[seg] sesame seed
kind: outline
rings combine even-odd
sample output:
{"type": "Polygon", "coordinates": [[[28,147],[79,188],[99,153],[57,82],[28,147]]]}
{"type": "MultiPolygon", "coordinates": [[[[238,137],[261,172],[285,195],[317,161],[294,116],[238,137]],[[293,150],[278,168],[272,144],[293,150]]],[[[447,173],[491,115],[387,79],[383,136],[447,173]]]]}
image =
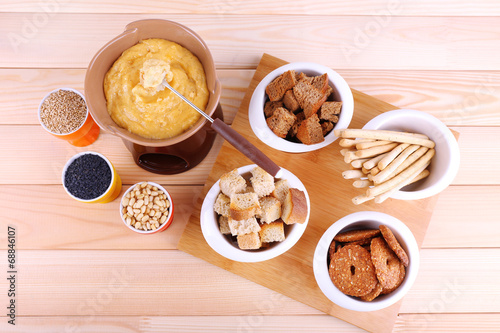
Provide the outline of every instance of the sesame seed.
{"type": "Polygon", "coordinates": [[[85,120],[87,115],[87,108],[84,99],[78,94],[72,91],[61,89],[50,94],[43,102],[40,109],[40,117],[42,122],[49,131],[58,134],[64,134],[73,132],[81,126],[85,120]]]}

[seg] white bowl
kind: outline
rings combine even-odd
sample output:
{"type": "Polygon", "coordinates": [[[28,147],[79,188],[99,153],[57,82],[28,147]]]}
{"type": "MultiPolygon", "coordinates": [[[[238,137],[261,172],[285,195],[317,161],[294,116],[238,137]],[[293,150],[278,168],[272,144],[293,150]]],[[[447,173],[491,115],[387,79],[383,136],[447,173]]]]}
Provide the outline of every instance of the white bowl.
{"type": "Polygon", "coordinates": [[[369,121],[363,128],[366,129],[374,129],[403,131],[419,133],[426,135],[435,142],[435,155],[432,159],[429,168],[430,173],[428,177],[420,181],[405,187],[394,193],[391,197],[395,199],[412,200],[426,198],[437,194],[450,185],[458,172],[460,161],[460,156],[459,147],[457,141],[448,127],[435,117],[424,112],[407,109],[400,109],[383,113],[369,121]]]}
{"type": "Polygon", "coordinates": [[[144,183],[142,182],[136,183],[128,188],[124,193],[121,198],[119,208],[119,213],[124,224],[131,230],[138,233],[143,234],[152,234],[164,231],[170,226],[173,220],[174,212],[174,204],[171,196],[169,192],[161,185],[154,182],[147,181],[148,184],[155,186],[167,196],[167,199],[170,203],[170,205],[166,221],[155,230],[148,230],[148,231],[136,229],[136,228],[128,224],[123,217],[122,209],[124,208],[122,203],[124,197],[138,185],[144,183]]]}
{"type": "Polygon", "coordinates": [[[291,142],[274,134],[267,124],[264,113],[264,105],[268,98],[265,92],[267,85],[273,81],[276,77],[289,70],[294,70],[298,73],[303,72],[310,76],[315,76],[327,73],[330,85],[333,89],[334,100],[343,102],[342,108],[336,128],[347,128],[349,125],[353,116],[354,106],[353,96],[351,90],[346,82],[338,73],[327,67],[319,64],[307,62],[295,62],[279,67],[271,72],[258,84],[253,93],[249,106],[249,119],[250,125],[253,131],[258,138],[269,146],[278,150],[295,153],[306,152],[316,150],[324,147],[334,142],[337,138],[332,130],[325,138],[323,142],[311,145],[307,145],[300,143],[291,142]]]}
{"type": "Polygon", "coordinates": [[[379,310],[387,307],[397,302],[406,294],[413,284],[416,278],[419,268],[419,251],[417,243],[410,229],[402,222],[394,217],[383,213],[371,211],[363,211],[348,215],[340,219],[327,229],[321,238],[316,248],[314,255],[313,268],[316,281],[321,290],[326,297],[336,304],[346,309],[365,312],[379,310]],[[377,229],[382,223],[390,228],[409,257],[409,265],[406,269],[406,273],[405,278],[401,285],[394,291],[388,294],[380,296],[370,302],[362,300],[358,298],[346,295],[337,288],[333,283],[330,278],[328,270],[327,258],[329,247],[334,238],[339,232],[346,231],[353,229],[361,229],[366,228],[377,229]]]}
{"type": "MultiPolygon", "coordinates": [[[[297,177],[287,170],[282,168],[282,179],[287,179],[290,188],[296,188],[304,192],[306,198],[308,209],[306,221],[302,224],[285,225],[285,240],[281,242],[273,242],[270,247],[257,250],[240,250],[237,245],[232,243],[227,237],[220,232],[216,214],[213,207],[217,197],[220,192],[219,181],[214,184],[206,195],[201,208],[200,221],[202,232],[205,239],[211,248],[221,255],[229,259],[240,262],[258,262],[267,260],[278,256],[284,253],[296,244],[306,229],[309,220],[310,212],[310,200],[306,188],[297,177]]],[[[238,168],[239,175],[249,176],[251,171],[256,165],[245,166],[238,168]]]]}

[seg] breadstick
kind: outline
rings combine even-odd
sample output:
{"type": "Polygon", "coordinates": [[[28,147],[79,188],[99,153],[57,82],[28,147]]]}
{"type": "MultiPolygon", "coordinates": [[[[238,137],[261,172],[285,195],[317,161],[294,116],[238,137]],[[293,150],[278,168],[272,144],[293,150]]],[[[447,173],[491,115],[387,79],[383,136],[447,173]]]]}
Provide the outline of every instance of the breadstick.
{"type": "Polygon", "coordinates": [[[383,145],[391,143],[391,141],[381,140],[376,140],[378,141],[367,142],[357,143],[356,145],[356,149],[360,150],[369,148],[383,145]]]}
{"type": "Polygon", "coordinates": [[[351,162],[351,166],[358,169],[362,168],[364,162],[368,161],[370,159],[368,158],[363,158],[365,159],[361,159],[355,160],[351,162]]]}
{"type": "Polygon", "coordinates": [[[392,150],[393,149],[399,144],[396,143],[390,143],[392,144],[388,144],[376,147],[369,148],[361,150],[359,150],[354,154],[359,158],[373,157],[392,150]]]}
{"type": "Polygon", "coordinates": [[[343,172],[342,173],[343,178],[346,179],[360,178],[365,176],[361,170],[355,169],[357,170],[347,170],[343,172]]]}
{"type": "Polygon", "coordinates": [[[348,164],[355,160],[361,159],[361,157],[356,156],[355,152],[353,151],[347,151],[344,156],[344,159],[345,163],[349,163],[348,164]]]}
{"type": "Polygon", "coordinates": [[[426,169],[430,163],[431,162],[428,162],[416,172],[414,174],[409,177],[399,185],[386,192],[383,193],[375,197],[374,201],[377,203],[381,203],[391,196],[393,194],[402,188],[425,177],[429,174],[429,171],[427,170],[426,169]],[[427,172],[426,174],[424,173],[427,172]]]}
{"type": "Polygon", "coordinates": [[[374,197],[367,196],[366,194],[362,194],[353,198],[352,201],[355,205],[358,205],[370,200],[374,199],[374,197]]]}
{"type": "Polygon", "coordinates": [[[353,186],[356,188],[365,188],[370,186],[373,185],[373,182],[370,181],[365,179],[360,179],[362,180],[357,180],[353,182],[353,186]]]}
{"type": "Polygon", "coordinates": [[[410,145],[406,143],[403,143],[398,145],[398,146],[388,153],[388,155],[383,158],[383,159],[379,161],[377,165],[380,170],[384,170],[387,166],[390,163],[404,150],[410,145]]]}
{"type": "Polygon", "coordinates": [[[370,174],[373,176],[376,176],[380,171],[381,170],[377,167],[375,167],[370,170],[370,174]]]}
{"type": "Polygon", "coordinates": [[[369,174],[370,172],[371,171],[367,169],[363,167],[362,166],[361,171],[365,174],[369,174]]]}
{"type": "MultiPolygon", "coordinates": [[[[375,176],[377,177],[373,177],[373,180],[375,184],[379,184],[385,180],[395,171],[397,167],[403,163],[412,153],[420,147],[421,146],[415,145],[411,145],[405,149],[391,162],[382,171],[375,176]]],[[[379,162],[380,163],[383,159],[379,162]]]]}
{"type": "Polygon", "coordinates": [[[339,145],[342,147],[347,148],[355,147],[356,145],[356,144],[368,142],[373,142],[376,140],[368,139],[359,139],[355,140],[351,139],[342,139],[339,141],[339,145]]]}
{"type": "Polygon", "coordinates": [[[340,150],[340,154],[343,156],[345,156],[346,152],[356,152],[356,150],[352,150],[347,148],[342,149],[340,150]]]}
{"type": "Polygon", "coordinates": [[[361,138],[381,140],[385,140],[402,143],[417,144],[430,148],[434,148],[435,144],[432,140],[426,139],[419,136],[414,135],[403,132],[391,131],[373,130],[351,129],[346,129],[341,132],[343,138],[361,138]]]}
{"type": "Polygon", "coordinates": [[[383,193],[399,185],[418,170],[428,163],[435,154],[435,150],[431,148],[428,152],[414,163],[392,179],[368,189],[366,192],[366,196],[374,197],[383,193]]]}
{"type": "Polygon", "coordinates": [[[426,153],[429,149],[426,147],[421,147],[411,154],[405,159],[403,163],[402,163],[391,173],[385,178],[385,182],[395,177],[396,176],[412,164],[426,153]]]}
{"type": "Polygon", "coordinates": [[[389,153],[385,153],[374,157],[367,161],[368,162],[363,163],[363,167],[369,170],[376,166],[380,160],[388,154],[389,153]]]}

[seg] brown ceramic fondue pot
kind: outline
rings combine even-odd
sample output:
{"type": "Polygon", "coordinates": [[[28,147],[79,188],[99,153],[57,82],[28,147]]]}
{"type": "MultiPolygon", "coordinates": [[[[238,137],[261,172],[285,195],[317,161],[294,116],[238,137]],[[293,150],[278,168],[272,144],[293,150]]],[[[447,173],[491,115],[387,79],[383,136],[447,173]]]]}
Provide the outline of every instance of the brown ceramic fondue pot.
{"type": "Polygon", "coordinates": [[[223,118],[222,111],[219,103],[221,91],[212,56],[206,44],[195,32],[184,26],[172,21],[157,19],[147,19],[133,22],[127,25],[124,32],[109,42],[97,52],[88,67],[85,80],[85,95],[89,110],[95,121],[102,129],[122,138],[125,145],[132,154],[136,164],[148,171],[160,174],[176,174],[189,170],[201,162],[211,149],[216,134],[206,119],[202,117],[187,131],[175,137],[167,139],[147,139],[118,126],[109,115],[106,105],[106,100],[103,87],[105,75],[113,64],[121,55],[124,51],[136,44],[141,40],[151,38],[160,38],[178,43],[198,57],[204,68],[209,92],[209,100],[205,112],[213,118],[223,118]]]}

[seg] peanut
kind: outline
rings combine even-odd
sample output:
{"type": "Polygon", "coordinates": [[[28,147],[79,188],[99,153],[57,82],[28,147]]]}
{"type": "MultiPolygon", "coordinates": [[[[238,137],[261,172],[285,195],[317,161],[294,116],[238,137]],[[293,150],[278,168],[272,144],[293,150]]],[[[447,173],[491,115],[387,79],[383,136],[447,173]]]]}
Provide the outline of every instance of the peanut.
{"type": "Polygon", "coordinates": [[[170,203],[165,193],[156,187],[146,182],[142,182],[130,190],[123,198],[121,202],[122,208],[122,218],[127,224],[139,230],[152,231],[158,229],[162,224],[166,222],[169,213],[170,203]]]}

